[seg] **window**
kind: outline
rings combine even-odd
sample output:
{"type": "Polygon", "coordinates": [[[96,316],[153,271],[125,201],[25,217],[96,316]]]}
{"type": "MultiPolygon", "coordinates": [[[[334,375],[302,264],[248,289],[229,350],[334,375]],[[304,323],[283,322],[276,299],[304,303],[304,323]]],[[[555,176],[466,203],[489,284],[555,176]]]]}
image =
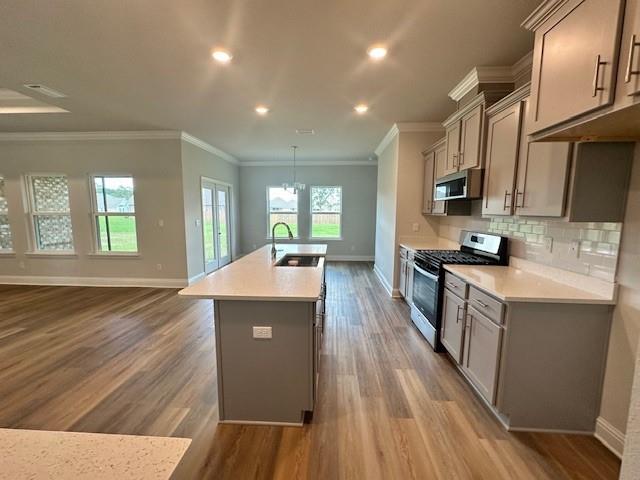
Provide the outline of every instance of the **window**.
{"type": "Polygon", "coordinates": [[[63,175],[29,175],[27,179],[29,195],[29,206],[34,235],[34,248],[39,251],[73,251],[72,225],[69,204],[69,194],[67,178],[63,175]]]}
{"type": "Polygon", "coordinates": [[[93,202],[93,213],[96,236],[97,252],[138,252],[134,194],[134,184],[132,176],[92,176],[93,202]]]}
{"type": "Polygon", "coordinates": [[[11,251],[13,248],[11,232],[8,217],[8,206],[5,194],[5,183],[4,178],[0,175],[0,251],[6,250],[11,251]]]}
{"type": "Polygon", "coordinates": [[[342,187],[338,186],[311,186],[311,238],[321,238],[325,239],[338,238],[342,237],[341,224],[342,198],[342,187]]]}
{"type": "MultiPolygon", "coordinates": [[[[269,223],[268,236],[270,239],[273,225],[278,222],[284,222],[288,224],[294,237],[298,237],[298,195],[290,190],[286,190],[281,187],[267,187],[267,207],[269,223]]],[[[284,227],[281,226],[276,229],[275,238],[288,238],[288,233],[284,227]]]]}

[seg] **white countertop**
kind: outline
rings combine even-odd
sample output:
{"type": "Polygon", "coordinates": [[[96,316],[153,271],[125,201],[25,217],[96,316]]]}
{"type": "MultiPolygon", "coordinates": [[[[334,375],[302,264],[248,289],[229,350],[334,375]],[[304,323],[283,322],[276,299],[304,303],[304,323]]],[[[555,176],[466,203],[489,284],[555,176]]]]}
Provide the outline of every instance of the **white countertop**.
{"type": "Polygon", "coordinates": [[[435,237],[433,238],[427,238],[421,239],[417,238],[413,239],[406,239],[400,240],[399,245],[410,250],[458,250],[460,247],[459,243],[440,237],[435,237]]]}
{"type": "Polygon", "coordinates": [[[472,285],[505,302],[573,303],[586,304],[615,304],[615,294],[607,295],[599,295],[593,292],[580,289],[563,282],[559,279],[554,279],[510,266],[481,266],[459,265],[445,265],[445,269],[472,285]]]}
{"type": "Polygon", "coordinates": [[[278,251],[275,261],[271,256],[271,245],[266,245],[205,277],[200,281],[180,291],[179,295],[201,298],[224,300],[291,301],[315,301],[320,295],[325,258],[321,258],[316,267],[277,267],[273,265],[286,254],[305,256],[318,256],[325,257],[327,246],[323,244],[283,244],[277,244],[278,251]]]}

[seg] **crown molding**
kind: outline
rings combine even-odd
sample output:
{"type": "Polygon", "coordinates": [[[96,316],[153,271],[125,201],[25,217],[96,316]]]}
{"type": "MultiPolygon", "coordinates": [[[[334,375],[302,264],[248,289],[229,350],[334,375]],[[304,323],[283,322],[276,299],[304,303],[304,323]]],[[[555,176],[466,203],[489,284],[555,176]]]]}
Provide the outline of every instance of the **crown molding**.
{"type": "Polygon", "coordinates": [[[204,141],[185,132],[181,132],[179,138],[184,141],[202,149],[217,156],[230,163],[235,165],[239,165],[240,163],[236,158],[226,152],[215,147],[205,142],[204,141]]]}
{"type": "Polygon", "coordinates": [[[514,64],[511,69],[512,71],[512,76],[515,82],[517,82],[525,77],[530,81],[532,72],[533,60],[533,51],[530,51],[514,64]]]}
{"type": "MultiPolygon", "coordinates": [[[[296,168],[301,167],[330,166],[377,166],[377,160],[356,160],[350,161],[328,160],[319,160],[315,161],[296,161],[296,168]]],[[[239,163],[240,167],[292,167],[292,160],[286,161],[276,160],[278,161],[243,161],[239,163]]]]}
{"type": "Polygon", "coordinates": [[[399,132],[443,132],[444,128],[440,122],[401,122],[395,124],[399,132]]]}
{"type": "Polygon", "coordinates": [[[448,96],[457,102],[460,100],[475,87],[481,83],[513,83],[512,67],[506,66],[479,66],[474,68],[449,92],[448,96]]]}
{"type": "Polygon", "coordinates": [[[0,133],[0,141],[81,141],[104,140],[142,140],[165,139],[179,139],[181,134],[179,131],[95,131],[93,132],[4,132],[0,133]]]}
{"type": "Polygon", "coordinates": [[[381,141],[374,151],[375,154],[379,157],[381,154],[391,142],[399,133],[399,129],[397,124],[393,124],[393,125],[381,141]]]}
{"type": "Polygon", "coordinates": [[[538,28],[552,15],[559,9],[565,5],[570,0],[547,0],[542,3],[522,22],[521,26],[527,30],[534,31],[538,28]]]}

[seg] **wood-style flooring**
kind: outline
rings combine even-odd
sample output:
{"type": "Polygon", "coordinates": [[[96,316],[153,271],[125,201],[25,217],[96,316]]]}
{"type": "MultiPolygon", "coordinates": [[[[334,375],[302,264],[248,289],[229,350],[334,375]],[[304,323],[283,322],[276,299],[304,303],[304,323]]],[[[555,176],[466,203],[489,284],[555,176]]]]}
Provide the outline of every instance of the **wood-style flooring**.
{"type": "Polygon", "coordinates": [[[285,427],[218,425],[215,359],[211,301],[183,299],[173,290],[141,288],[100,288],[0,286],[0,427],[186,437],[194,439],[174,474],[174,478],[196,479],[339,479],[617,479],[620,462],[594,438],[588,436],[517,433],[507,433],[472,392],[445,355],[434,353],[411,325],[405,302],[388,298],[368,264],[329,263],[328,268],[328,314],[322,353],[319,404],[310,423],[301,428],[285,427]]]}

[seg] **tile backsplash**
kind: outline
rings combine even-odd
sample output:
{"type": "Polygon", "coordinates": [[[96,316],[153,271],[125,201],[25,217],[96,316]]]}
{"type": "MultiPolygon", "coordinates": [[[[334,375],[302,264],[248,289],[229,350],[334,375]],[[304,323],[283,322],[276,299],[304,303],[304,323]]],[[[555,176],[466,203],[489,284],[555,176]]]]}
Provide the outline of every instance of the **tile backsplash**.
{"type": "Polygon", "coordinates": [[[494,217],[485,218],[475,217],[453,217],[443,218],[440,224],[440,236],[458,241],[460,230],[477,230],[510,237],[510,255],[547,265],[591,276],[611,282],[615,281],[615,277],[621,236],[622,223],[575,223],[555,220],[512,217],[494,217]],[[550,242],[551,250],[547,250],[550,242]]]}

